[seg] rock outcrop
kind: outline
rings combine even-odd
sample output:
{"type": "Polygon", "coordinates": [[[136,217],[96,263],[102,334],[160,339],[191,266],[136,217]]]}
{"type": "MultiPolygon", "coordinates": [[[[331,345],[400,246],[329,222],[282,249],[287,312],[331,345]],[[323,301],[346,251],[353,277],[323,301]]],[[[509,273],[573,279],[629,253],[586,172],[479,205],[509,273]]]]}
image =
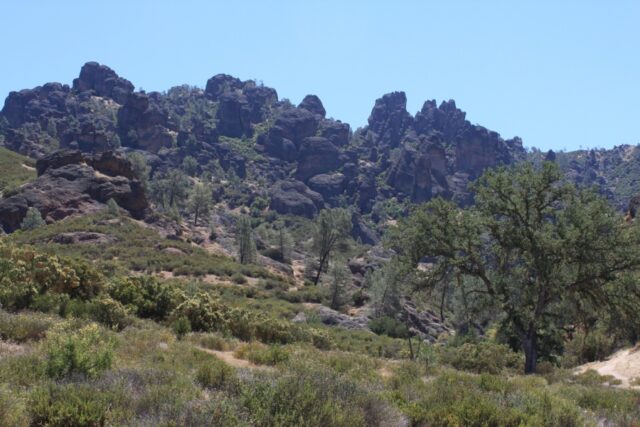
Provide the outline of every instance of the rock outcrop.
{"type": "Polygon", "coordinates": [[[125,158],[110,152],[94,155],[84,154],[77,151],[61,151],[37,161],[38,179],[21,187],[18,193],[0,201],[0,224],[6,233],[18,229],[29,207],[37,208],[48,223],[53,222],[71,215],[91,213],[103,209],[110,199],[114,199],[122,209],[126,209],[135,218],[142,218],[148,210],[149,206],[143,186],[135,177],[130,164],[125,158]]]}
{"type": "Polygon", "coordinates": [[[109,98],[120,104],[124,104],[129,96],[134,90],[134,85],[129,81],[123,78],[119,77],[117,73],[107,66],[98,64],[97,62],[87,62],[81,69],[79,77],[73,81],[73,89],[78,92],[91,92],[92,95],[109,98]]]}
{"type": "Polygon", "coordinates": [[[288,180],[290,181],[279,181],[270,189],[269,194],[271,199],[270,208],[281,214],[290,214],[304,216],[309,218],[313,217],[324,204],[322,196],[318,193],[311,190],[302,182],[288,180]]]}

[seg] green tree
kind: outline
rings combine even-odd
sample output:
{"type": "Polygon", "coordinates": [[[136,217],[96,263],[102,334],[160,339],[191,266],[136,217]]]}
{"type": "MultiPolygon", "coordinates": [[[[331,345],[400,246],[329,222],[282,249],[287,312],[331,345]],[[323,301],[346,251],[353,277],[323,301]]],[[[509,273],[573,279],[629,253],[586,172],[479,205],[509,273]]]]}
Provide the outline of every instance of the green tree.
{"type": "Polygon", "coordinates": [[[314,285],[318,284],[322,271],[325,270],[331,255],[336,249],[338,245],[346,239],[350,234],[352,225],[350,211],[340,208],[322,210],[315,219],[313,226],[312,237],[312,249],[317,259],[317,267],[314,279],[314,285]]]}
{"type": "Polygon", "coordinates": [[[285,227],[284,223],[277,224],[276,237],[278,251],[279,253],[280,261],[287,263],[290,259],[293,246],[293,240],[290,234],[285,227]]]}
{"type": "Polygon", "coordinates": [[[335,310],[339,309],[345,302],[347,288],[351,280],[351,275],[349,270],[344,264],[332,262],[329,268],[328,274],[329,296],[329,303],[331,308],[335,310]]]}
{"type": "Polygon", "coordinates": [[[236,238],[238,249],[238,256],[240,264],[250,264],[255,262],[256,258],[256,247],[253,235],[251,220],[248,216],[241,216],[238,220],[236,226],[236,238]]]}
{"type": "Polygon", "coordinates": [[[119,206],[116,201],[112,198],[107,201],[107,210],[109,214],[115,217],[119,216],[120,210],[119,206]]]}
{"type": "Polygon", "coordinates": [[[194,157],[190,156],[186,156],[183,161],[182,163],[182,167],[181,167],[185,174],[189,175],[190,176],[194,176],[197,174],[198,168],[198,163],[196,159],[194,157]]]}
{"type": "Polygon", "coordinates": [[[212,203],[212,190],[209,184],[199,183],[194,186],[194,187],[191,193],[190,200],[190,208],[194,215],[194,225],[198,226],[198,220],[201,216],[209,214],[212,203]]]}
{"type": "Polygon", "coordinates": [[[170,209],[182,205],[187,197],[188,194],[189,180],[186,175],[179,170],[174,169],[163,176],[161,175],[152,181],[151,186],[151,193],[152,199],[164,209],[170,209]]]}
{"type": "Polygon", "coordinates": [[[29,207],[24,218],[21,223],[21,230],[31,230],[46,225],[46,224],[39,211],[39,210],[34,207],[29,207]]]}
{"type": "Polygon", "coordinates": [[[526,163],[513,169],[501,169],[486,172],[472,187],[475,192],[476,206],[461,210],[451,202],[436,199],[416,209],[398,228],[391,240],[396,248],[402,252],[406,261],[415,266],[425,257],[429,257],[434,265],[420,278],[429,286],[440,280],[445,273],[453,272],[454,276],[475,279],[455,281],[467,297],[473,296],[480,304],[500,315],[504,325],[514,333],[525,356],[524,373],[535,373],[540,339],[550,329],[559,330],[580,320],[582,314],[593,315],[603,310],[637,312],[639,291],[635,280],[628,280],[629,276],[640,264],[640,234],[637,226],[623,224],[620,216],[600,197],[590,191],[578,189],[562,181],[562,174],[555,164],[546,161],[539,170],[526,163]]]}
{"type": "Polygon", "coordinates": [[[402,271],[401,266],[396,262],[392,261],[378,269],[372,270],[366,274],[365,281],[368,287],[373,310],[376,317],[387,316],[394,316],[400,309],[401,285],[405,275],[402,271]]]}
{"type": "Polygon", "coordinates": [[[145,188],[148,188],[149,174],[149,167],[146,159],[144,155],[138,152],[135,152],[128,154],[127,158],[131,165],[132,170],[136,177],[138,178],[145,188]]]}

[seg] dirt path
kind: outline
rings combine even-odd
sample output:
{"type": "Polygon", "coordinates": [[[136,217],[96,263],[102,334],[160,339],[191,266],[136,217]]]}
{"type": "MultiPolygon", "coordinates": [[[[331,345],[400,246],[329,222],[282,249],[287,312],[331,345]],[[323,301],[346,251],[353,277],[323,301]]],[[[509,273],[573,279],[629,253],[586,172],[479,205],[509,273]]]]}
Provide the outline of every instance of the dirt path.
{"type": "Polygon", "coordinates": [[[590,369],[597,371],[601,375],[610,375],[621,381],[620,387],[629,388],[640,389],[640,386],[634,386],[630,383],[635,379],[640,379],[640,346],[629,349],[624,349],[617,352],[610,356],[608,360],[588,363],[577,368],[577,373],[582,373],[590,369]]]}
{"type": "Polygon", "coordinates": [[[214,356],[231,366],[238,368],[258,369],[262,369],[266,370],[271,369],[268,367],[257,365],[247,360],[236,358],[233,351],[220,351],[208,349],[203,347],[197,346],[196,348],[199,350],[214,356]]]}

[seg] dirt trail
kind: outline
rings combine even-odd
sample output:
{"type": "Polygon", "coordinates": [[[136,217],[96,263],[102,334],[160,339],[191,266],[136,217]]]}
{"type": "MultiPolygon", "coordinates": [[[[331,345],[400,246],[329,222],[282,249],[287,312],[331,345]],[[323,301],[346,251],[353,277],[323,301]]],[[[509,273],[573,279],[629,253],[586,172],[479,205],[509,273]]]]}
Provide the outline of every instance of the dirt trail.
{"type": "Polygon", "coordinates": [[[248,360],[240,359],[235,356],[233,351],[221,351],[208,349],[203,347],[197,346],[196,348],[199,350],[214,356],[231,366],[238,368],[259,369],[271,369],[268,367],[257,365],[248,360]]]}
{"type": "Polygon", "coordinates": [[[588,363],[577,368],[577,373],[582,373],[590,369],[597,371],[601,375],[610,375],[621,381],[620,387],[625,388],[629,388],[640,389],[640,386],[635,386],[631,385],[632,380],[636,379],[640,379],[640,345],[633,348],[621,350],[611,355],[608,360],[588,363]]]}

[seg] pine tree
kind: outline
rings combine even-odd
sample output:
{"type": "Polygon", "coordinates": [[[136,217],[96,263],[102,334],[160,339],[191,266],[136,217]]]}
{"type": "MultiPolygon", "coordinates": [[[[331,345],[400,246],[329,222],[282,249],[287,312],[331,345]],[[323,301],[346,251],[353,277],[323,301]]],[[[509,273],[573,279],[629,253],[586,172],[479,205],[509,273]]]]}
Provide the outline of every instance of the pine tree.
{"type": "Polygon", "coordinates": [[[39,211],[39,210],[34,207],[30,207],[27,211],[25,216],[21,223],[21,230],[31,230],[46,225],[46,224],[39,211]]]}
{"type": "Polygon", "coordinates": [[[256,258],[256,246],[253,237],[253,232],[250,218],[246,216],[241,216],[238,220],[236,226],[236,239],[238,247],[238,256],[240,264],[250,264],[255,262],[256,258]]]}
{"type": "Polygon", "coordinates": [[[212,203],[212,191],[209,185],[202,183],[197,183],[194,187],[191,193],[190,200],[190,208],[194,215],[194,225],[198,226],[198,219],[202,216],[208,215],[210,211],[212,203]]]}

